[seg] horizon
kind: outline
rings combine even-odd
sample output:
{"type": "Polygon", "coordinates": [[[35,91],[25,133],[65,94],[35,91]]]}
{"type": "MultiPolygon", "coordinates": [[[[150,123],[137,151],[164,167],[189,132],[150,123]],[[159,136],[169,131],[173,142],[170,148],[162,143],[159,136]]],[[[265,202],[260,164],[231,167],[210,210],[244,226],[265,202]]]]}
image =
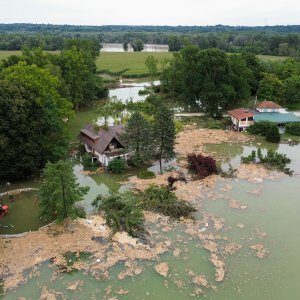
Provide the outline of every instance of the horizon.
{"type": "Polygon", "coordinates": [[[296,0],[286,0],[284,3],[280,0],[267,1],[263,2],[260,0],[245,0],[242,2],[238,0],[229,0],[225,2],[221,0],[187,0],[184,4],[168,0],[163,1],[159,0],[153,0],[150,2],[134,0],[120,1],[116,1],[113,3],[94,0],[87,0],[83,2],[80,0],[1,0],[2,4],[0,15],[0,23],[4,23],[8,24],[15,23],[49,24],[58,25],[69,24],[81,26],[104,26],[112,24],[120,25],[129,24],[128,26],[143,26],[142,24],[149,24],[144,26],[214,26],[220,24],[228,24],[228,26],[275,26],[279,24],[283,26],[291,25],[299,23],[300,6],[296,0]]]}
{"type": "Polygon", "coordinates": [[[93,24],[83,24],[61,23],[44,23],[22,22],[0,22],[0,25],[22,25],[20,24],[29,25],[42,25],[61,26],[94,27],[101,27],[118,26],[139,27],[216,27],[220,26],[225,27],[263,27],[261,28],[268,27],[283,27],[296,26],[300,26],[300,21],[299,23],[287,24],[261,25],[234,25],[224,24],[218,23],[220,24],[202,25],[170,25],[166,24],[162,25],[152,24],[153,25],[147,24],[99,24],[101,25],[93,24]]]}

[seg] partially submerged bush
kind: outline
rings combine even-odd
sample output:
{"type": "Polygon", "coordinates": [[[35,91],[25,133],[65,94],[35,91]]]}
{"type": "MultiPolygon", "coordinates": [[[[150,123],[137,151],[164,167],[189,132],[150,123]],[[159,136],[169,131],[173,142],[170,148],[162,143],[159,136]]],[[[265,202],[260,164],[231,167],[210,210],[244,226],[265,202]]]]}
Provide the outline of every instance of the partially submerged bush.
{"type": "Polygon", "coordinates": [[[168,216],[178,219],[181,217],[188,217],[191,213],[197,211],[192,205],[185,201],[178,199],[174,192],[170,191],[168,187],[162,185],[161,187],[152,185],[152,186],[148,187],[144,192],[140,192],[139,196],[140,198],[140,204],[143,209],[152,211],[168,216]]]}
{"type": "Polygon", "coordinates": [[[99,161],[97,160],[93,160],[91,155],[87,153],[85,153],[82,157],[82,163],[84,170],[91,171],[96,171],[100,166],[101,165],[99,161]]]}
{"type": "Polygon", "coordinates": [[[143,179],[151,179],[156,177],[155,173],[151,171],[147,170],[146,170],[139,172],[137,176],[138,178],[143,179]]]}
{"type": "Polygon", "coordinates": [[[139,233],[144,231],[143,226],[144,219],[143,214],[141,208],[137,204],[136,200],[132,197],[127,194],[112,194],[108,196],[104,196],[100,195],[93,201],[92,205],[96,207],[99,211],[103,211],[105,215],[107,225],[112,228],[114,232],[121,231],[126,231],[130,235],[134,237],[138,236],[139,233]]]}
{"type": "Polygon", "coordinates": [[[193,172],[198,179],[202,179],[213,174],[218,174],[218,171],[215,159],[213,157],[209,156],[204,156],[200,154],[191,153],[193,154],[188,154],[187,158],[188,164],[188,169],[193,172]]]}
{"type": "Polygon", "coordinates": [[[107,169],[113,173],[122,173],[126,168],[126,163],[123,159],[119,158],[116,158],[109,162],[107,169]]]}
{"type": "Polygon", "coordinates": [[[290,163],[292,161],[284,154],[279,153],[272,150],[268,150],[266,156],[263,155],[260,148],[256,151],[252,151],[252,152],[249,156],[245,157],[241,156],[242,163],[249,163],[256,162],[264,164],[268,167],[281,171],[289,175],[292,175],[293,171],[286,167],[286,164],[290,163]]]}

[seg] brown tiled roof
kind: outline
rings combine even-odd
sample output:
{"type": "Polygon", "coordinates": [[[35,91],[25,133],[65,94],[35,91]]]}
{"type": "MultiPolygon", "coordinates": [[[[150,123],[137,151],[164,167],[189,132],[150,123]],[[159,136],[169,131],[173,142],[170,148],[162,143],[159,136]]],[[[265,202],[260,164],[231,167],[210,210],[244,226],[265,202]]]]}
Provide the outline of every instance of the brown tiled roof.
{"type": "Polygon", "coordinates": [[[235,110],[228,111],[228,114],[234,117],[239,120],[246,118],[253,117],[254,115],[253,113],[248,110],[247,110],[243,108],[239,108],[237,109],[233,109],[235,110]]]}
{"type": "Polygon", "coordinates": [[[256,108],[267,109],[282,109],[282,107],[278,104],[272,101],[268,101],[266,100],[261,102],[256,105],[256,108]]]}
{"type": "Polygon", "coordinates": [[[79,139],[84,143],[88,145],[101,154],[102,154],[106,151],[105,150],[109,145],[114,138],[124,147],[125,147],[125,145],[122,141],[121,136],[124,130],[122,125],[115,126],[110,126],[107,130],[100,128],[97,133],[96,129],[95,131],[95,126],[91,124],[86,124],[84,128],[80,131],[79,139]]]}

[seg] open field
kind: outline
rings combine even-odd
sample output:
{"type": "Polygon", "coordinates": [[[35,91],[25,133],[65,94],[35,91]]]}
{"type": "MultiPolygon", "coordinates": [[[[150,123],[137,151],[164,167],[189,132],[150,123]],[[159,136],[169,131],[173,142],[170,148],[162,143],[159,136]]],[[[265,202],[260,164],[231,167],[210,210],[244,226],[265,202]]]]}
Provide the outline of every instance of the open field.
{"type": "MultiPolygon", "coordinates": [[[[171,58],[173,53],[167,52],[140,52],[136,53],[132,52],[101,52],[101,55],[98,57],[96,62],[97,66],[97,70],[100,72],[109,74],[115,76],[121,75],[131,77],[138,77],[147,76],[147,69],[145,65],[145,61],[148,56],[153,55],[157,59],[161,60],[165,58],[171,58]]],[[[284,57],[265,55],[257,55],[261,60],[268,61],[276,61],[280,62],[284,60],[289,57],[284,57]]],[[[22,51],[0,51],[0,60],[6,58],[11,55],[18,55],[22,51]]],[[[58,53],[58,51],[49,51],[49,53],[58,53]]]]}
{"type": "Polygon", "coordinates": [[[147,69],[145,65],[145,61],[148,56],[153,55],[157,59],[161,60],[165,58],[171,58],[173,53],[167,52],[155,52],[151,53],[143,52],[136,53],[132,52],[102,52],[100,56],[97,60],[97,71],[108,73],[114,75],[119,75],[122,73],[124,76],[129,75],[129,76],[138,75],[138,76],[147,75],[147,69]]]}

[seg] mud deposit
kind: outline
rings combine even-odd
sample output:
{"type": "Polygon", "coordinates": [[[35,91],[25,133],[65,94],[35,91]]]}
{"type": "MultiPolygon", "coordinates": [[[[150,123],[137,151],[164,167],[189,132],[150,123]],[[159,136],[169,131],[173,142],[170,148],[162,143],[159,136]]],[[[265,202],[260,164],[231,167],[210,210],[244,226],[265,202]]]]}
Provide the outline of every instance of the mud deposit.
{"type": "MultiPolygon", "coordinates": [[[[124,233],[112,234],[101,215],[90,215],[88,219],[68,221],[61,225],[55,225],[36,231],[17,239],[0,239],[0,272],[6,292],[4,299],[177,299],[201,298],[214,299],[280,299],[287,298],[296,299],[300,292],[298,281],[298,271],[300,267],[298,256],[300,242],[297,238],[300,225],[298,213],[300,206],[298,199],[300,183],[298,176],[287,177],[255,165],[238,165],[237,177],[225,179],[215,175],[202,181],[194,181],[187,173],[187,183],[175,182],[177,197],[193,204],[198,210],[191,219],[183,219],[176,221],[152,212],[145,212],[145,225],[149,235],[144,239],[135,239],[124,233]]],[[[226,142],[247,143],[248,137],[231,132],[192,130],[178,136],[176,152],[182,155],[192,151],[205,149],[204,144],[226,142]]],[[[142,190],[151,184],[166,185],[166,178],[174,173],[170,172],[145,181],[132,176],[129,183],[132,189],[142,190]]],[[[291,167],[300,173],[297,167],[300,163],[300,147],[296,148],[287,148],[293,159],[291,167]]],[[[180,169],[186,172],[183,161],[180,169]]]]}

